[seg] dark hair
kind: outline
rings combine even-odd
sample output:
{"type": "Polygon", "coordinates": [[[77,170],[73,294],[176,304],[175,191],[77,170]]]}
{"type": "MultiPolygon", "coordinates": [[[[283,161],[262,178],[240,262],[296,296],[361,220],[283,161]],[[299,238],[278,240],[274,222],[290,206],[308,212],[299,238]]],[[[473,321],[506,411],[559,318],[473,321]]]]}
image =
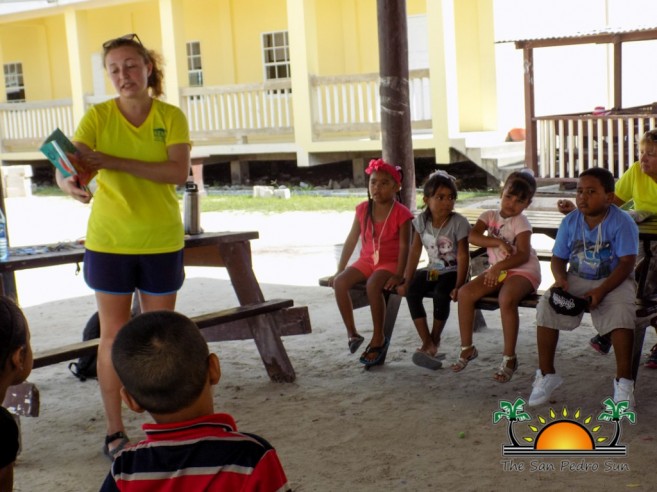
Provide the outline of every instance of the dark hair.
{"type": "Polygon", "coordinates": [[[14,352],[27,344],[27,329],[28,323],[22,311],[14,301],[8,297],[0,296],[0,371],[4,370],[7,362],[14,352]]]}
{"type": "Polygon", "coordinates": [[[153,50],[147,49],[141,42],[136,34],[130,34],[113,39],[103,43],[103,60],[104,66],[107,55],[111,51],[119,47],[126,46],[133,47],[143,59],[145,63],[152,63],[152,68],[151,73],[148,79],[147,85],[151,90],[152,97],[158,98],[163,95],[163,80],[164,76],[161,67],[163,63],[162,57],[153,50]]]}
{"type": "Polygon", "coordinates": [[[119,378],[127,391],[141,407],[151,413],[168,414],[178,411],[190,405],[198,398],[206,384],[209,352],[207,345],[196,324],[184,315],[170,311],[154,311],[138,315],[127,323],[118,333],[112,347],[112,362],[119,378]]]}
{"type": "Polygon", "coordinates": [[[530,170],[513,171],[507,178],[503,190],[507,190],[510,195],[517,196],[524,200],[531,200],[536,192],[537,186],[536,180],[530,170]]]}
{"type": "Polygon", "coordinates": [[[579,177],[590,176],[596,178],[600,183],[603,187],[606,193],[614,192],[615,188],[615,181],[612,173],[608,170],[604,168],[596,167],[592,167],[579,174],[579,177]]]}
{"type": "MultiPolygon", "coordinates": [[[[455,200],[456,200],[458,195],[455,181],[448,173],[436,172],[429,176],[424,184],[423,191],[423,196],[428,199],[434,195],[440,187],[445,187],[449,189],[455,200]]],[[[431,210],[426,204],[422,206],[425,210],[422,213],[426,224],[430,223],[432,219],[431,210]]]]}
{"type": "MultiPolygon", "coordinates": [[[[373,200],[370,193],[368,184],[367,191],[368,203],[367,214],[363,225],[363,229],[361,233],[364,238],[367,228],[367,224],[370,220],[374,224],[373,215],[373,200]]],[[[402,203],[401,188],[396,192],[396,200],[402,203]]],[[[398,171],[400,175],[401,181],[403,184],[403,170],[399,167],[398,171]]],[[[390,174],[385,171],[379,171],[389,175],[392,180],[394,180],[391,174],[390,174]]],[[[372,232],[372,239],[374,239],[374,232],[372,232]]],[[[379,172],[378,170],[373,172],[379,172]]]]}

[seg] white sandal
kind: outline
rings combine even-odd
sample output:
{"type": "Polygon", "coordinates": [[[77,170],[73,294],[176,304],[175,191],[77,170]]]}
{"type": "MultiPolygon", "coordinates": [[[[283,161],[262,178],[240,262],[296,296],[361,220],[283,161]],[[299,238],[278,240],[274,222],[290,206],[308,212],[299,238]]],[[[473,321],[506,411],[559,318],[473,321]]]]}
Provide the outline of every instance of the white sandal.
{"type": "Polygon", "coordinates": [[[473,349],[472,353],[466,358],[459,356],[459,358],[451,367],[453,372],[459,372],[466,368],[469,362],[477,358],[478,352],[474,345],[469,345],[471,346],[460,347],[461,351],[459,355],[465,351],[471,349],[473,349]]]}
{"type": "Polygon", "coordinates": [[[510,356],[503,355],[503,359],[501,364],[498,369],[495,373],[494,378],[497,382],[503,383],[507,383],[511,380],[513,375],[518,367],[518,363],[516,355],[510,356]],[[511,361],[515,361],[513,367],[509,367],[507,363],[511,361]]]}

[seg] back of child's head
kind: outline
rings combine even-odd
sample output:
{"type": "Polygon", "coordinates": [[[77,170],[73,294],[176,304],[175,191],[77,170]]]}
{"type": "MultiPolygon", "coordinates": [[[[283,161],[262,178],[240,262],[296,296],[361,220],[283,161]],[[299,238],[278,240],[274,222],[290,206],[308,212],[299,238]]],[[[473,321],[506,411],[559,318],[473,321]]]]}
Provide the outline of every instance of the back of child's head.
{"type": "Polygon", "coordinates": [[[609,193],[614,192],[615,188],[615,181],[612,173],[608,170],[604,168],[596,167],[592,167],[579,174],[580,179],[582,177],[589,176],[595,178],[599,181],[601,185],[604,189],[605,193],[609,193]]]}
{"type": "Polygon", "coordinates": [[[127,323],[117,334],[112,350],[112,361],[119,378],[127,391],[142,408],[151,413],[160,414],[171,414],[189,406],[197,400],[205,386],[207,380],[209,352],[207,345],[196,324],[184,315],[170,311],[155,311],[138,315],[127,323]]]}
{"type": "Polygon", "coordinates": [[[515,171],[510,174],[505,181],[504,190],[511,195],[516,196],[524,200],[532,200],[537,188],[537,184],[532,172],[530,169],[526,168],[519,171],[515,171]]]}
{"type": "Polygon", "coordinates": [[[0,371],[4,370],[9,359],[14,352],[27,344],[28,324],[23,312],[13,300],[4,296],[0,296],[0,371]]]}

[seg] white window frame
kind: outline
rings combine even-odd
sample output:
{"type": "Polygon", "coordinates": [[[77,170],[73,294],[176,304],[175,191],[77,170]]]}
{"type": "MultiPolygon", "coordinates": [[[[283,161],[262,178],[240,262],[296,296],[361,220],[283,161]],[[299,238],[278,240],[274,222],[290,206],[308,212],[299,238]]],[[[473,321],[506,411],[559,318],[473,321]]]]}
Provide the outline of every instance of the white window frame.
{"type": "Polygon", "coordinates": [[[203,75],[201,51],[200,41],[191,41],[186,43],[187,66],[188,72],[188,83],[190,87],[203,87],[203,75]]]}
{"type": "MultiPolygon", "coordinates": [[[[261,34],[261,44],[263,56],[263,77],[264,81],[282,79],[289,79],[291,75],[291,69],[288,30],[265,32],[261,34]]],[[[285,91],[270,91],[271,95],[281,92],[290,92],[290,89],[285,91]]]]}
{"type": "Polygon", "coordinates": [[[21,62],[12,62],[3,64],[4,79],[5,81],[5,90],[7,102],[13,103],[26,102],[23,70],[21,62]],[[10,93],[22,92],[22,98],[10,98],[10,93]]]}

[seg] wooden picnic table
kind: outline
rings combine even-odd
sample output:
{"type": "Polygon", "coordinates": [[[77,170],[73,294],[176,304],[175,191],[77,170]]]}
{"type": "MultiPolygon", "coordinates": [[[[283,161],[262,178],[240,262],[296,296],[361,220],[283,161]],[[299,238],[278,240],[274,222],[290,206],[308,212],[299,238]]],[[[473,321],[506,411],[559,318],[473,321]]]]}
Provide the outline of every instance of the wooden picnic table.
{"type": "MultiPolygon", "coordinates": [[[[229,313],[224,310],[218,324],[206,323],[203,332],[207,341],[239,340],[253,338],[269,376],[273,381],[292,382],[295,378],[295,372],[281,340],[281,335],[307,333],[311,331],[307,307],[283,308],[271,311],[272,304],[266,301],[253,270],[250,241],[259,237],[258,231],[240,232],[209,232],[185,237],[184,262],[186,266],[209,266],[226,268],[240,308],[250,306],[251,310],[244,317],[244,309],[237,309],[239,320],[235,320],[235,308],[229,313]]],[[[14,272],[20,270],[83,262],[84,245],[76,243],[61,243],[57,245],[11,248],[9,259],[0,262],[1,289],[3,294],[16,297],[14,272]]],[[[47,365],[39,360],[40,354],[35,352],[35,366],[47,365]]],[[[55,357],[46,360],[56,362],[64,359],[55,357]]],[[[279,303],[275,306],[284,306],[279,303]]]]}

